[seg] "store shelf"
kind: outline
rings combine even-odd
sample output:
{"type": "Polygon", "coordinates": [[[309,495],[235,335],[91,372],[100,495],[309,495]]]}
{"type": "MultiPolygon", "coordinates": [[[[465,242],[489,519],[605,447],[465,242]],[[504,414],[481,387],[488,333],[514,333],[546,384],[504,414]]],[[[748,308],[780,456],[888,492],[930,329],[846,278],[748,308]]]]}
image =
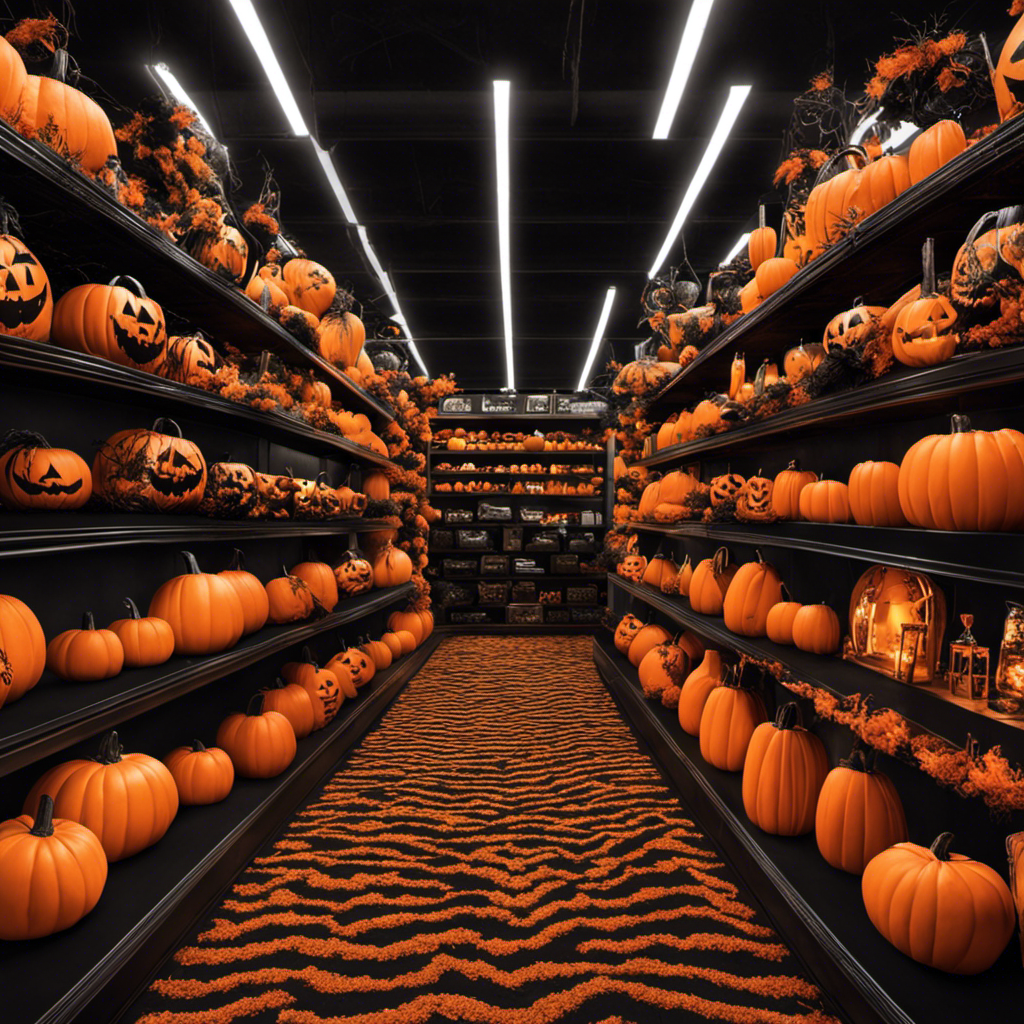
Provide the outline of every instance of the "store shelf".
{"type": "Polygon", "coordinates": [[[576,574],[555,575],[522,573],[514,574],[460,576],[456,575],[435,577],[431,579],[453,583],[470,582],[494,582],[511,581],[520,582],[528,579],[551,584],[568,584],[594,582],[605,579],[607,573],[582,573],[576,574]]]}
{"type": "Polygon", "coordinates": [[[297,756],[285,773],[271,780],[237,779],[229,798],[216,805],[182,807],[164,838],[148,850],[111,866],[104,893],[95,910],[70,930],[37,941],[4,944],[4,967],[8,977],[22,979],[23,984],[6,986],[5,1019],[22,1024],[60,1024],[73,1020],[89,1022],[112,1021],[165,956],[176,947],[193,924],[287,817],[334,767],[341,756],[363,736],[434,650],[442,638],[432,636],[416,651],[377,676],[353,702],[345,701],[335,722],[298,742],[297,756]]]}
{"type": "Polygon", "coordinates": [[[0,124],[0,171],[6,194],[17,197],[17,209],[26,225],[37,215],[51,217],[56,209],[63,213],[60,247],[70,262],[94,267],[97,252],[116,253],[119,267],[138,268],[148,293],[169,310],[191,321],[195,326],[247,352],[273,351],[291,365],[313,370],[320,379],[327,381],[338,399],[351,411],[358,411],[390,421],[394,412],[349,379],[343,372],[300,343],[237,288],[220,278],[112,198],[104,189],[78,172],[44,145],[26,140],[5,123],[0,124]]]}
{"type": "Polygon", "coordinates": [[[599,632],[602,628],[599,623],[553,623],[523,624],[495,623],[446,624],[437,627],[435,631],[449,634],[470,635],[474,634],[497,635],[563,635],[583,633],[592,634],[599,632]]]}
{"type": "MultiPolygon", "coordinates": [[[[439,492],[432,490],[427,493],[431,497],[446,499],[452,498],[464,500],[469,499],[486,499],[492,497],[508,498],[531,501],[555,501],[577,503],[587,503],[597,505],[603,504],[603,494],[585,496],[554,494],[530,494],[526,493],[516,494],[495,491],[453,492],[439,492]]],[[[495,524],[498,525],[510,525],[509,522],[495,524]]]]}
{"type": "Polygon", "coordinates": [[[602,530],[606,528],[602,525],[590,525],[555,523],[498,522],[486,520],[475,520],[466,522],[450,523],[441,522],[430,525],[432,530],[441,529],[449,529],[473,527],[518,526],[533,529],[565,529],[602,530]]]}
{"type": "Polygon", "coordinates": [[[801,680],[841,696],[862,693],[873,693],[876,707],[892,708],[921,728],[942,737],[958,749],[965,748],[969,736],[978,741],[983,749],[999,744],[1010,761],[1024,761],[1024,721],[1016,721],[990,711],[984,703],[953,697],[940,681],[929,687],[902,684],[891,678],[836,656],[821,656],[807,653],[790,646],[777,645],[766,639],[739,636],[726,629],[722,619],[696,614],[683,599],[665,595],[643,584],[635,584],[613,574],[608,575],[609,587],[617,587],[680,624],[694,630],[715,643],[743,654],[779,663],[790,670],[801,680]]]}
{"type": "Polygon", "coordinates": [[[269,626],[243,639],[231,650],[208,657],[172,657],[168,662],[153,668],[128,670],[108,680],[86,684],[61,681],[47,670],[38,685],[15,703],[5,705],[0,719],[0,777],[158,706],[255,663],[289,647],[412,597],[416,588],[410,583],[373,592],[340,602],[334,612],[318,620],[295,625],[269,626]]]}
{"type": "Polygon", "coordinates": [[[520,472],[510,473],[506,471],[482,471],[478,470],[462,471],[448,471],[432,469],[430,476],[452,478],[498,477],[504,480],[510,477],[519,478],[555,479],[562,480],[584,480],[599,474],[591,470],[586,473],[568,473],[520,472]]]}
{"type": "Polygon", "coordinates": [[[971,225],[982,213],[1014,201],[1019,194],[1024,151],[1024,124],[1018,117],[1007,122],[853,229],[850,234],[794,276],[785,286],[721,333],[650,402],[648,419],[660,420],[668,410],[693,401],[708,390],[721,391],[728,379],[730,362],[735,351],[744,351],[748,367],[755,369],[765,357],[780,362],[785,351],[801,341],[819,341],[828,321],[862,295],[867,304],[888,305],[920,278],[920,248],[926,236],[936,238],[936,260],[940,271],[948,268],[971,225]]]}
{"type": "MultiPolygon", "coordinates": [[[[442,457],[447,461],[456,461],[460,459],[495,458],[512,457],[522,462],[521,456],[529,461],[544,460],[548,459],[561,461],[569,458],[591,456],[604,456],[607,452],[602,448],[590,450],[585,449],[531,452],[521,449],[510,449],[489,451],[485,450],[473,450],[453,451],[446,448],[432,448],[429,453],[431,460],[442,457]]],[[[431,420],[432,425],[436,425],[436,420],[431,420]]]]}
{"type": "Polygon", "coordinates": [[[683,523],[672,525],[636,523],[622,524],[642,531],[673,537],[702,537],[719,544],[738,543],[766,547],[782,547],[907,568],[928,573],[990,585],[1024,587],[1024,535],[1016,533],[985,533],[862,526],[854,524],[832,524],[805,522],[781,522],[771,525],[683,523]]]}
{"type": "Polygon", "coordinates": [[[187,385],[177,383],[137,369],[119,365],[98,357],[20,338],[0,336],[0,366],[23,385],[38,383],[52,392],[95,396],[115,402],[135,399],[164,413],[192,415],[233,429],[246,431],[296,449],[333,458],[380,466],[391,466],[390,460],[346,438],[318,430],[298,418],[279,412],[263,412],[187,385]]]}
{"type": "Polygon", "coordinates": [[[441,427],[453,427],[471,422],[477,422],[498,425],[508,423],[531,424],[538,428],[546,427],[550,433],[555,430],[555,425],[563,422],[576,424],[589,423],[596,424],[603,418],[598,413],[496,413],[476,411],[475,412],[438,414],[431,422],[441,427]]]}
{"type": "MultiPolygon", "coordinates": [[[[700,755],[698,739],[681,732],[675,712],[643,698],[636,670],[617,652],[606,630],[594,640],[594,657],[597,668],[619,706],[648,745],[700,823],[765,907],[781,934],[852,1024],[931,1024],[938,1021],[976,1021],[1020,1002],[1020,950],[1015,938],[995,967],[979,976],[967,978],[931,970],[898,953],[873,929],[864,912],[859,877],[833,869],[819,854],[813,836],[785,837],[769,835],[752,826],[743,809],[740,773],[722,772],[707,764],[700,755]]],[[[917,843],[933,837],[911,836],[917,843]]]]}
{"type": "Polygon", "coordinates": [[[790,445],[794,438],[833,431],[836,425],[851,426],[861,424],[872,429],[887,421],[917,419],[929,413],[950,411],[952,399],[969,392],[990,392],[993,401],[1003,396],[1013,405],[1019,401],[1019,382],[1024,379],[1024,346],[1002,350],[994,350],[958,356],[937,366],[923,369],[901,369],[868,384],[789,409],[763,420],[702,439],[666,447],[634,464],[651,467],[688,461],[706,453],[721,455],[735,451],[749,453],[780,444],[790,445]]]}
{"type": "Polygon", "coordinates": [[[353,519],[317,520],[220,520],[199,516],[152,515],[142,513],[62,512],[20,513],[0,512],[0,559],[53,553],[62,551],[156,544],[177,544],[218,541],[237,543],[250,540],[276,540],[366,532],[390,528],[383,520],[353,519]]]}

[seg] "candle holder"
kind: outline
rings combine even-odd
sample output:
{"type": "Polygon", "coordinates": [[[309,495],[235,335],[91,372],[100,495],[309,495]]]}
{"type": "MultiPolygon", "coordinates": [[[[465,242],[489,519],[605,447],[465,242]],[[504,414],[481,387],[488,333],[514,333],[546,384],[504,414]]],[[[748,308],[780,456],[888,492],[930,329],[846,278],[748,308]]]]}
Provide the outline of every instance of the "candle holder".
{"type": "Polygon", "coordinates": [[[1000,713],[1020,717],[1024,716],[1024,605],[1014,602],[1006,601],[1007,612],[999,654],[999,659],[993,687],[989,700],[992,708],[1000,713]]]}
{"type": "Polygon", "coordinates": [[[990,653],[988,648],[978,644],[971,631],[973,620],[973,614],[964,613],[960,616],[964,629],[963,634],[955,641],[950,644],[948,683],[952,695],[972,700],[987,700],[989,691],[988,685],[990,653]]]}
{"type": "Polygon", "coordinates": [[[893,674],[895,679],[906,684],[911,684],[915,682],[915,671],[919,653],[923,644],[927,639],[927,626],[922,623],[903,623],[900,628],[900,640],[898,649],[894,658],[893,674]]]}

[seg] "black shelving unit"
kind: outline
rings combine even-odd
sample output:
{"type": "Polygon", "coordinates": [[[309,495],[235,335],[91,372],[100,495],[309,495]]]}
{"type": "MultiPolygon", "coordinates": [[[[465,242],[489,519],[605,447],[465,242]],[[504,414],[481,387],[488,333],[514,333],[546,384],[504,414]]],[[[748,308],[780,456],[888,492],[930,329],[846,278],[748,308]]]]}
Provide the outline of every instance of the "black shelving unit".
{"type": "Polygon", "coordinates": [[[282,821],[336,766],[338,761],[369,729],[438,645],[441,636],[430,636],[421,647],[375,677],[354,701],[346,701],[333,723],[300,741],[294,762],[281,776],[266,780],[237,779],[229,797],[218,805],[182,807],[162,841],[133,857],[111,865],[103,896],[96,908],[72,929],[33,942],[4,944],[4,967],[11,977],[34,977],[41,957],[47,962],[47,984],[9,986],[6,1014],[20,1024],[56,1024],[67,1021],[111,1021],[144,986],[151,973],[182,940],[198,914],[215,899],[277,829],[282,821]]]}

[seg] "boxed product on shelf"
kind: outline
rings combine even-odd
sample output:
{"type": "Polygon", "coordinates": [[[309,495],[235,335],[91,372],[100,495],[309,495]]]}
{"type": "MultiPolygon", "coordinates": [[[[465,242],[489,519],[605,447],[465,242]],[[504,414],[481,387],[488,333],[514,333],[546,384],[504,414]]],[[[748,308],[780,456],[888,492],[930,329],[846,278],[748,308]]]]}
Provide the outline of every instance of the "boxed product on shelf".
{"type": "Polygon", "coordinates": [[[489,502],[480,501],[477,507],[477,519],[483,521],[510,521],[512,518],[512,510],[510,505],[496,505],[489,502]]]}
{"type": "Polygon", "coordinates": [[[603,523],[603,517],[602,513],[591,510],[585,510],[580,515],[580,525],[587,526],[601,526],[603,523]]]}
{"type": "Polygon", "coordinates": [[[551,572],[556,575],[563,574],[575,574],[579,573],[579,557],[575,554],[558,554],[552,556],[551,563],[551,572]]]}
{"type": "Polygon", "coordinates": [[[513,560],[513,572],[517,574],[527,574],[542,575],[546,573],[544,569],[534,558],[518,557],[513,560]]]}
{"type": "Polygon", "coordinates": [[[430,546],[435,548],[448,549],[455,547],[455,536],[454,531],[446,529],[432,529],[430,532],[430,546]]]}
{"type": "Polygon", "coordinates": [[[524,531],[522,526],[505,526],[502,531],[502,550],[508,552],[514,552],[523,550],[524,531]]]}
{"type": "Polygon", "coordinates": [[[510,624],[542,624],[544,620],[544,606],[539,604],[511,604],[506,607],[506,621],[510,624]]]}
{"type": "Polygon", "coordinates": [[[505,605],[509,603],[510,582],[487,581],[479,583],[477,587],[478,599],[478,605],[505,605]]]}
{"type": "Polygon", "coordinates": [[[598,599],[598,589],[596,585],[590,584],[590,585],[572,586],[566,587],[566,599],[568,604],[595,604],[598,599]]]}
{"type": "Polygon", "coordinates": [[[570,623],[571,619],[571,613],[569,608],[554,606],[548,606],[545,610],[545,619],[546,623],[566,624],[570,623]]]}
{"type": "Polygon", "coordinates": [[[596,539],[594,534],[589,532],[570,537],[567,546],[569,552],[584,553],[593,553],[596,549],[596,539]]]}
{"type": "Polygon", "coordinates": [[[572,607],[568,609],[570,613],[571,622],[575,624],[587,624],[602,623],[606,609],[601,607],[572,607]]]}
{"type": "Polygon", "coordinates": [[[442,562],[443,572],[446,577],[460,576],[472,576],[478,574],[478,561],[474,558],[444,558],[442,562]]]}
{"type": "Polygon", "coordinates": [[[493,535],[489,530],[471,529],[458,529],[456,533],[457,548],[480,550],[485,550],[493,547],[493,535]]]}
{"type": "Polygon", "coordinates": [[[529,552],[557,552],[561,550],[561,544],[559,534],[555,531],[538,531],[526,543],[524,549],[529,552]]]}
{"type": "Polygon", "coordinates": [[[560,588],[548,589],[540,591],[539,599],[540,603],[547,605],[562,603],[562,592],[560,588]]]}
{"type": "Polygon", "coordinates": [[[449,621],[453,624],[482,624],[491,622],[490,615],[485,611],[452,611],[449,616],[449,621]]]}
{"type": "Polygon", "coordinates": [[[537,600],[537,589],[535,581],[517,581],[513,583],[511,593],[511,599],[513,603],[535,603],[537,600]]]}
{"type": "Polygon", "coordinates": [[[544,519],[545,509],[523,506],[519,510],[519,517],[522,522],[533,523],[540,523],[544,519]]]}
{"type": "Polygon", "coordinates": [[[447,523],[464,523],[471,522],[475,519],[474,512],[470,509],[456,509],[450,508],[444,510],[444,521],[447,523]]]}
{"type": "Polygon", "coordinates": [[[476,587],[471,584],[457,584],[447,581],[442,581],[438,586],[437,603],[442,607],[449,607],[472,605],[476,598],[476,587]]]}
{"type": "Polygon", "coordinates": [[[493,555],[482,555],[480,561],[480,575],[507,575],[509,572],[509,559],[507,555],[491,554],[493,555]]]}

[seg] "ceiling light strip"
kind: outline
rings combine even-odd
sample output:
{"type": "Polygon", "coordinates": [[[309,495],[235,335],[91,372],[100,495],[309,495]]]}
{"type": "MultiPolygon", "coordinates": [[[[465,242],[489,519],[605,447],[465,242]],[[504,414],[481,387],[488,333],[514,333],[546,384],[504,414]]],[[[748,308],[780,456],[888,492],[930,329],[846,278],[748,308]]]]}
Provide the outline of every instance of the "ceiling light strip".
{"type": "Polygon", "coordinates": [[[150,69],[166,91],[180,103],[193,111],[201,125],[210,136],[215,138],[215,134],[211,126],[173,73],[166,64],[162,62],[154,65],[149,65],[150,69]]]}
{"type": "Polygon", "coordinates": [[[610,286],[607,291],[595,334],[576,390],[580,392],[584,391],[595,360],[602,343],[616,294],[615,286],[610,286]]]}
{"type": "Polygon", "coordinates": [[[507,388],[515,390],[511,302],[510,237],[510,177],[509,152],[510,81],[494,80],[494,98],[496,153],[497,211],[500,273],[507,376],[507,388]]]}
{"type": "Polygon", "coordinates": [[[667,87],[663,102],[652,137],[657,140],[667,139],[704,34],[714,0],[693,0],[667,87]]]}
{"type": "Polygon", "coordinates": [[[742,234],[730,250],[726,257],[722,260],[720,265],[724,265],[730,263],[737,255],[748,243],[752,233],[748,231],[742,234]]]}
{"type": "Polygon", "coordinates": [[[229,0],[245,32],[263,67],[294,136],[308,136],[309,132],[264,28],[250,0],[229,0]]]}
{"type": "Polygon", "coordinates": [[[653,279],[667,258],[683,225],[699,194],[711,173],[751,90],[751,86],[731,86],[728,99],[706,149],[685,194],[665,240],[648,274],[649,278],[653,279]]]}

